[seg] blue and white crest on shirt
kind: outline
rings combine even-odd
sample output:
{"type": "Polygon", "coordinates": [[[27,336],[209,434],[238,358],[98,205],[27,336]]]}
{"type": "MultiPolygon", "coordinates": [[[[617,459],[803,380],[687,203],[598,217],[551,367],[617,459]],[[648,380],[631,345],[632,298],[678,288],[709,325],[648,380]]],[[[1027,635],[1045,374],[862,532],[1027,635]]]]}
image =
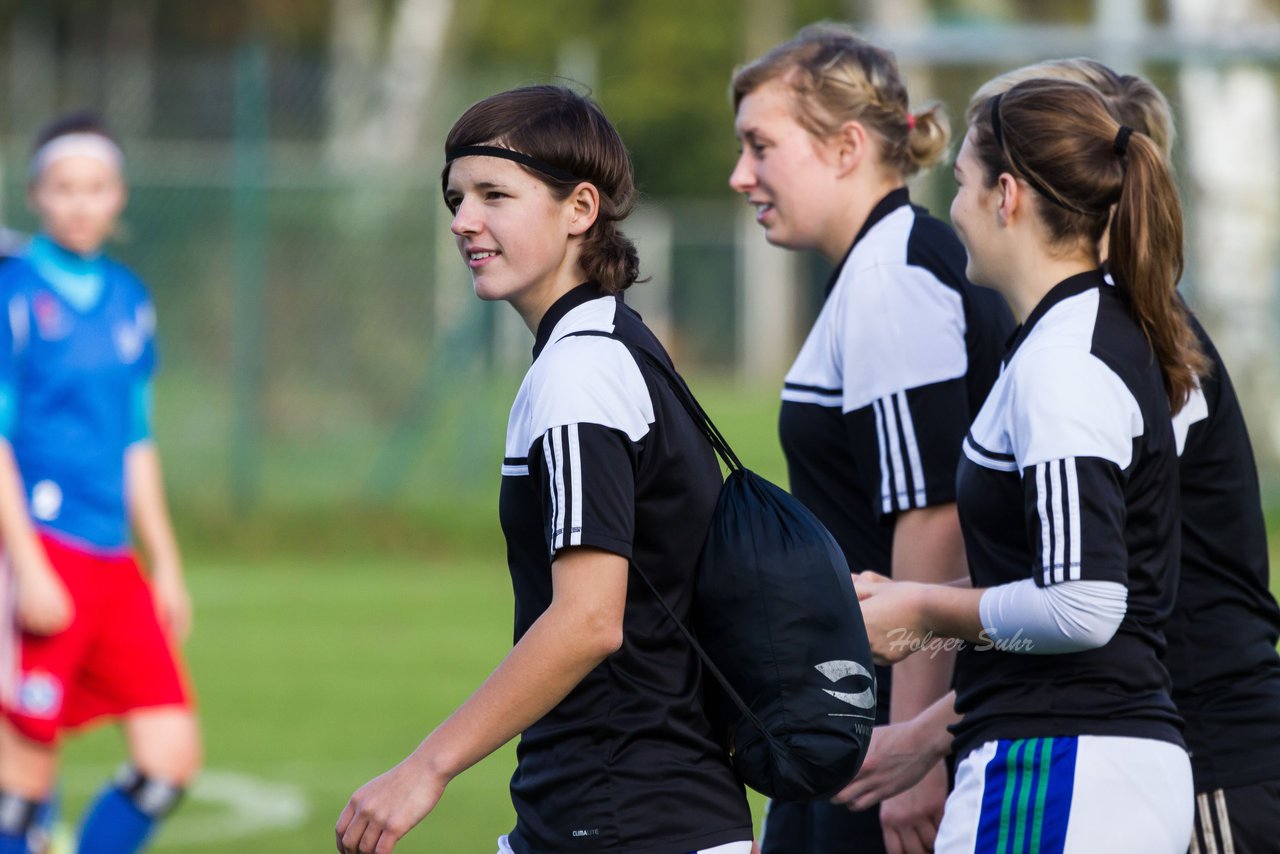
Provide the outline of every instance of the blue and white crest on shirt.
{"type": "Polygon", "coordinates": [[[18,693],[18,708],[23,714],[33,717],[50,718],[55,716],[61,705],[62,697],[62,685],[54,676],[41,672],[34,672],[23,677],[18,693]]]}

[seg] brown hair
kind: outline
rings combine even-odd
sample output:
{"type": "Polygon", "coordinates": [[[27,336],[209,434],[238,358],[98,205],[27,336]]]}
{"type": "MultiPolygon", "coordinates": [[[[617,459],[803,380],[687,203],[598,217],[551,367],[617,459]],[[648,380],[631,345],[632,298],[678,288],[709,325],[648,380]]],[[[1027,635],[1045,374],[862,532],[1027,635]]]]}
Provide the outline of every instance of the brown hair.
{"type": "Polygon", "coordinates": [[[1101,95],[1110,112],[1121,122],[1150,137],[1169,159],[1176,136],[1171,108],[1163,93],[1151,83],[1140,76],[1120,73],[1094,59],[1078,57],[1066,59],[1049,60],[1019,68],[1000,75],[987,82],[971,97],[967,118],[969,124],[974,123],[976,106],[1024,81],[1034,79],[1050,79],[1072,81],[1087,85],[1101,95]]]}
{"type": "Polygon", "coordinates": [[[1034,78],[973,106],[972,143],[991,187],[1004,172],[1024,180],[1037,194],[1037,212],[1055,245],[1082,244],[1097,247],[1105,231],[1109,238],[1109,267],[1120,295],[1151,345],[1160,366],[1172,412],[1182,409],[1206,363],[1175,289],[1183,269],[1182,216],[1178,192],[1162,152],[1150,137],[1141,132],[1124,132],[1098,93],[1081,83],[1034,78]]]}
{"type": "MultiPolygon", "coordinates": [[[[469,107],[450,129],[445,142],[445,152],[465,146],[486,144],[504,147],[531,156],[575,177],[564,181],[525,166],[527,172],[546,184],[556,199],[566,199],[581,181],[595,185],[600,197],[598,218],[585,235],[579,260],[587,276],[607,293],[621,293],[639,277],[639,260],[634,244],[617,229],[616,223],[626,218],[634,207],[636,194],[630,155],[616,130],[596,102],[562,86],[538,85],[514,89],[491,96],[469,107]]],[[[450,168],[447,163],[442,172],[442,187],[446,185],[450,168]]]]}
{"type": "Polygon", "coordinates": [[[880,137],[882,164],[907,178],[942,161],[950,139],[949,123],[940,105],[934,103],[917,113],[909,112],[907,91],[899,73],[893,54],[864,40],[849,27],[828,22],[805,26],[793,40],[777,46],[757,59],[736,69],[731,82],[731,97],[735,112],[744,98],[767,83],[780,78],[795,91],[795,117],[798,123],[817,138],[832,136],[845,121],[857,120],[880,137]]]}

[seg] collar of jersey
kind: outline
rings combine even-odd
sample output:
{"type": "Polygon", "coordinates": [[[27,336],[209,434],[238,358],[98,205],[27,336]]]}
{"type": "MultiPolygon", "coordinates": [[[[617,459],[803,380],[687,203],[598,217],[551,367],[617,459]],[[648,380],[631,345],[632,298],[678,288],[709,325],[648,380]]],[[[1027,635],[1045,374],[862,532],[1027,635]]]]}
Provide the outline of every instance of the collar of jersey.
{"type": "Polygon", "coordinates": [[[1004,360],[1006,364],[1011,360],[1016,350],[1029,336],[1034,327],[1045,314],[1058,303],[1089,290],[1108,285],[1103,270],[1097,269],[1074,275],[1060,282],[1049,291],[1034,308],[1024,323],[1015,329],[1009,343],[1009,348],[1004,360]]]}
{"type": "Polygon", "coordinates": [[[32,239],[26,251],[27,259],[54,291],[76,310],[85,313],[91,311],[101,300],[106,281],[104,256],[100,253],[92,257],[86,258],[63,247],[45,235],[41,234],[32,239]]]}
{"type": "Polygon", "coordinates": [[[545,313],[539,324],[532,353],[535,360],[549,342],[555,327],[574,308],[605,295],[595,282],[587,282],[576,287],[559,298],[545,313]]]}
{"type": "Polygon", "coordinates": [[[908,188],[904,186],[892,190],[886,195],[873,207],[866,220],[840,262],[831,273],[825,291],[828,296],[834,288],[839,278],[841,272],[853,250],[872,228],[891,213],[899,208],[910,204],[910,200],[908,188]]]}

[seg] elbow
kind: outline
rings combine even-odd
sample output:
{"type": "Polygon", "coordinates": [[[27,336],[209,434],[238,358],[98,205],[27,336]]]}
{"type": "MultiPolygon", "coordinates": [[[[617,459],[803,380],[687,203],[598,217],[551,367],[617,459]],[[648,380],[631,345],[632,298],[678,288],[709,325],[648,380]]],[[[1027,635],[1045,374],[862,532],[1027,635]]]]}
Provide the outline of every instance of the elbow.
{"type": "Polygon", "coordinates": [[[1123,618],[1123,613],[1113,619],[1110,615],[1105,615],[1085,625],[1080,625],[1064,631],[1064,639],[1073,651],[1085,651],[1103,647],[1112,640],[1118,630],[1123,618]]]}
{"type": "Polygon", "coordinates": [[[580,642],[583,646],[583,653],[594,661],[601,661],[621,649],[623,642],[623,622],[621,614],[608,609],[591,612],[578,621],[580,642]]]}

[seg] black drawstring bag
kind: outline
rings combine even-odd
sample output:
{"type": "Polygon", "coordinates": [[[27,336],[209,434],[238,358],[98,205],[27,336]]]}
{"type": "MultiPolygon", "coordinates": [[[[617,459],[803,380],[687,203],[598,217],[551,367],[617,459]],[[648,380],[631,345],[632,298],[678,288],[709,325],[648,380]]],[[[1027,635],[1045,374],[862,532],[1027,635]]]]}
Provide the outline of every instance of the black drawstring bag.
{"type": "Polygon", "coordinates": [[[692,631],[680,621],[638,566],[635,570],[693,646],[722,691],[708,685],[709,711],[727,746],[736,775],[747,785],[772,799],[791,801],[830,798],[855,777],[869,746],[876,708],[873,659],[846,560],[830,532],[793,496],[744,467],[679,375],[650,353],[627,345],[660,372],[728,469],[698,565],[692,631]]]}

